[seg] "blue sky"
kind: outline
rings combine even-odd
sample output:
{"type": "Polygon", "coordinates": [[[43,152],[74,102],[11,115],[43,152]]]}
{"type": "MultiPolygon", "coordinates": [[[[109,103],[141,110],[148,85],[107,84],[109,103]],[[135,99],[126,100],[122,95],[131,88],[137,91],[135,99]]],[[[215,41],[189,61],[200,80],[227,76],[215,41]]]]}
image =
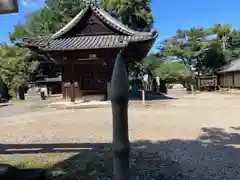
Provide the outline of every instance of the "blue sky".
{"type": "MultiPolygon", "coordinates": [[[[240,28],[240,19],[239,21],[240,13],[239,9],[240,5],[240,0],[230,0],[226,1],[222,0],[203,0],[199,1],[187,0],[152,0],[152,6],[153,14],[155,21],[154,26],[159,32],[159,36],[155,44],[156,44],[162,40],[171,37],[178,28],[186,29],[190,28],[194,26],[198,27],[202,26],[205,27],[211,27],[213,24],[218,23],[222,24],[225,23],[231,23],[233,28],[240,28]]],[[[13,26],[19,22],[23,21],[25,16],[31,11],[35,11],[39,8],[43,6],[43,0],[19,0],[19,13],[15,14],[5,15],[0,15],[0,41],[4,41],[9,43],[8,36],[8,32],[13,30],[13,26]]]]}

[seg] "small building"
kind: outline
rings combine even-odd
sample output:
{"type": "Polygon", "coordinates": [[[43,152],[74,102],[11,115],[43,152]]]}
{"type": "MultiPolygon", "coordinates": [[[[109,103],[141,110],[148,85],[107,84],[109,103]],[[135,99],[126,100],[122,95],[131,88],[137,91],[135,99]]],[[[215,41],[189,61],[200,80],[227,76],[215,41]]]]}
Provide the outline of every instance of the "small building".
{"type": "Polygon", "coordinates": [[[218,83],[217,80],[217,76],[198,76],[200,77],[196,77],[197,87],[198,90],[203,91],[212,91],[217,90],[218,83]]]}
{"type": "Polygon", "coordinates": [[[85,3],[85,8],[74,17],[70,22],[57,32],[50,37],[38,38],[23,38],[23,45],[35,51],[51,58],[54,62],[62,67],[62,94],[64,99],[70,98],[72,102],[87,95],[94,94],[95,97],[97,94],[104,95],[107,99],[108,90],[110,86],[111,75],[116,57],[121,52],[127,68],[130,61],[141,61],[148,53],[157,36],[157,31],[145,32],[141,32],[130,29],[94,3],[85,3]]]}
{"type": "Polygon", "coordinates": [[[220,87],[223,88],[240,88],[240,59],[236,59],[238,60],[234,60],[227,64],[222,67],[218,73],[218,82],[220,87]]]}
{"type": "Polygon", "coordinates": [[[31,83],[38,87],[40,87],[44,85],[48,88],[48,91],[51,91],[51,94],[60,94],[62,92],[61,89],[61,85],[62,79],[60,75],[59,77],[47,78],[37,80],[31,83]]]}
{"type": "Polygon", "coordinates": [[[61,87],[62,79],[61,75],[62,71],[62,68],[60,64],[55,64],[52,60],[40,57],[38,57],[38,61],[37,62],[35,66],[34,64],[34,71],[31,76],[30,79],[31,84],[37,87],[40,87],[44,85],[50,90],[52,94],[59,94],[62,92],[61,87]]]}

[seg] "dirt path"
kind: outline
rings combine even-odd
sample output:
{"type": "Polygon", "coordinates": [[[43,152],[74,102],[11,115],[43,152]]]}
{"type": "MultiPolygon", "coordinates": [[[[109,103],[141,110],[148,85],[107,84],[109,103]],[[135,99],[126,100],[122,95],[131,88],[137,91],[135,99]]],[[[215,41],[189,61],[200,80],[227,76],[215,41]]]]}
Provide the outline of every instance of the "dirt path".
{"type": "MultiPolygon", "coordinates": [[[[129,110],[129,133],[131,141],[137,146],[142,145],[146,150],[160,153],[164,156],[167,156],[179,163],[183,172],[192,176],[196,176],[200,180],[214,179],[221,180],[226,179],[233,180],[240,179],[240,157],[239,155],[240,151],[238,148],[240,144],[240,124],[239,119],[240,95],[234,95],[211,93],[204,93],[193,96],[192,95],[177,100],[161,101],[154,103],[149,108],[141,107],[131,107],[129,110]]],[[[94,143],[112,142],[112,134],[111,109],[106,108],[98,109],[66,110],[42,110],[41,111],[15,115],[11,117],[1,117],[0,136],[0,144],[23,143],[21,144],[38,143],[83,143],[87,142],[94,143]]]]}

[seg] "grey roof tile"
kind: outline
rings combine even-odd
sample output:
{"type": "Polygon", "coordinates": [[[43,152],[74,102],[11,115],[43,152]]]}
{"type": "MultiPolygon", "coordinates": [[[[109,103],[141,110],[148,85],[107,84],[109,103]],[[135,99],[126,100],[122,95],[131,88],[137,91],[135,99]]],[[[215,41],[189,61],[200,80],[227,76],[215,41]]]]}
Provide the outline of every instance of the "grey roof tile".
{"type": "Polygon", "coordinates": [[[225,73],[229,72],[240,71],[240,59],[235,59],[237,60],[234,60],[230,62],[222,67],[221,68],[219,72],[220,73],[225,73]]]}
{"type": "Polygon", "coordinates": [[[54,39],[60,38],[63,35],[73,28],[82,18],[86,12],[90,9],[93,11],[94,14],[107,24],[113,28],[126,35],[131,35],[131,36],[135,35],[146,36],[155,36],[156,34],[156,32],[141,32],[133,30],[130,28],[121,23],[120,21],[113,17],[108,13],[101,8],[96,6],[92,4],[89,4],[81,11],[68,23],[61,29],[54,34],[53,34],[51,38],[54,39]]]}
{"type": "Polygon", "coordinates": [[[49,51],[68,50],[90,49],[107,48],[123,48],[127,46],[129,42],[134,42],[140,40],[149,40],[144,36],[136,36],[138,37],[132,36],[121,36],[110,35],[106,36],[82,36],[66,38],[58,39],[40,39],[38,40],[34,39],[33,41],[25,39],[24,44],[26,46],[40,47],[40,49],[49,51]]]}
{"type": "Polygon", "coordinates": [[[127,46],[131,42],[138,42],[148,40],[155,40],[157,36],[157,32],[141,32],[135,31],[129,28],[113,17],[105,11],[99,7],[89,4],[74,18],[66,25],[60,30],[53,35],[52,36],[35,39],[33,38],[22,38],[24,45],[28,47],[35,47],[43,50],[50,51],[72,50],[87,49],[110,48],[123,48],[127,46]],[[125,35],[113,35],[91,36],[81,36],[65,38],[60,37],[73,28],[81,19],[84,15],[90,8],[101,20],[102,20],[110,26],[111,26],[120,32],[125,35]]]}

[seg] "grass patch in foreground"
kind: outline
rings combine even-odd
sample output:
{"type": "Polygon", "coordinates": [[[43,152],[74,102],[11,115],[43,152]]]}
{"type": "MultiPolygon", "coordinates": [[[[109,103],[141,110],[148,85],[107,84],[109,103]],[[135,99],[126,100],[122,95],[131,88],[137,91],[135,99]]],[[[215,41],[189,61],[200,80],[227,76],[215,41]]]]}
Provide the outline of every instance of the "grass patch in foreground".
{"type": "MultiPolygon", "coordinates": [[[[42,154],[20,155],[6,155],[0,156],[0,162],[7,163],[18,167],[31,168],[46,168],[51,176],[56,177],[53,179],[62,180],[94,180],[98,179],[105,180],[112,179],[113,171],[113,163],[112,151],[107,150],[99,151],[91,150],[93,151],[81,151],[77,153],[52,153],[42,154]]],[[[172,180],[170,179],[178,180],[183,178],[179,164],[164,156],[158,153],[144,152],[140,150],[133,150],[131,154],[131,176],[133,180],[139,179],[144,180],[155,179],[172,180]]]]}
{"type": "Polygon", "coordinates": [[[23,154],[5,155],[0,155],[0,162],[5,164],[9,164],[15,166],[19,168],[50,168],[54,165],[71,157],[77,154],[75,153],[43,153],[45,154],[40,153],[38,154],[23,154]]]}

